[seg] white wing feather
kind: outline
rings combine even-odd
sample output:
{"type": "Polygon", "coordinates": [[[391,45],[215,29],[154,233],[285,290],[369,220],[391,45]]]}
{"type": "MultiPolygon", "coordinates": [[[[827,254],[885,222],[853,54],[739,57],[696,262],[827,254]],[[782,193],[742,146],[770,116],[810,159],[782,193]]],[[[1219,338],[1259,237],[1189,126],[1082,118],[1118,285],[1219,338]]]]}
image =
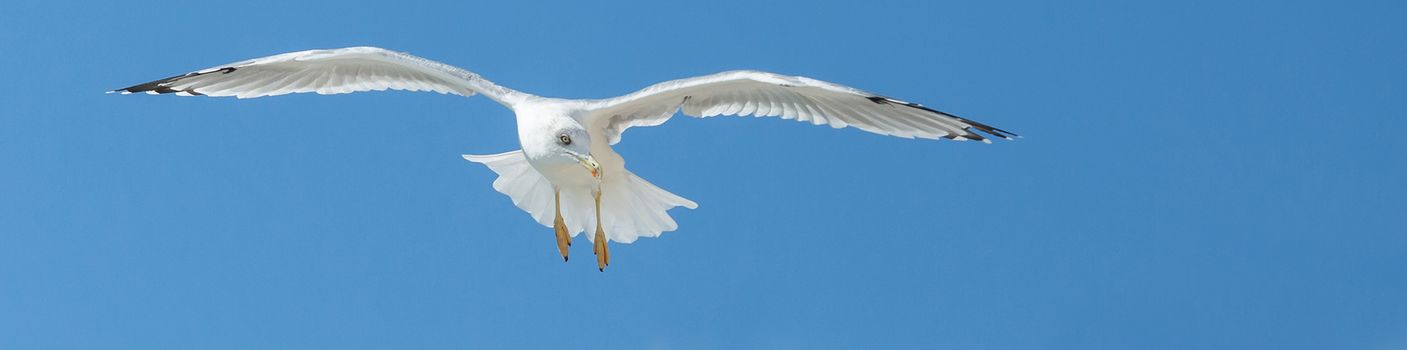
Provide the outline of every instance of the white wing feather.
{"type": "Polygon", "coordinates": [[[232,63],[112,91],[125,94],[143,92],[151,94],[173,93],[180,95],[234,96],[238,98],[249,98],[297,93],[337,94],[366,91],[402,90],[415,91],[430,91],[467,97],[480,93],[510,108],[531,96],[493,83],[470,71],[408,54],[372,47],[352,47],[339,49],[299,51],[232,63]]]}
{"type": "Polygon", "coordinates": [[[916,138],[991,141],[974,130],[1005,139],[1016,137],[1013,133],[926,107],[870,93],[850,87],[800,76],[789,76],[757,71],[730,71],[710,75],[663,82],[624,96],[609,99],[584,101],[582,106],[591,111],[585,119],[589,126],[604,130],[610,144],[616,144],[624,130],[636,126],[656,126],[666,121],[678,111],[693,117],[709,117],[721,115],[752,116],[773,116],[841,128],[849,126],[873,133],[908,138],[916,138]]]}

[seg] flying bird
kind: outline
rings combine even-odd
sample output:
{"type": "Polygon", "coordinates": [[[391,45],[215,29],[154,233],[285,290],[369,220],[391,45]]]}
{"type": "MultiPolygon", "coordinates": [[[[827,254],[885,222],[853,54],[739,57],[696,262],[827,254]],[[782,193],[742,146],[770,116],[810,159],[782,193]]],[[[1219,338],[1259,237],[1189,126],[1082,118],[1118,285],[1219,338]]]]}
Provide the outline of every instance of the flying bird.
{"type": "Polygon", "coordinates": [[[510,197],[513,203],[543,225],[554,228],[558,252],[567,260],[572,239],[594,225],[594,234],[587,235],[601,271],[610,261],[607,241],[631,243],[640,237],[656,237],[678,226],[666,211],[677,206],[696,209],[697,203],[657,187],[626,169],[624,159],[612,149],[627,128],[661,125],[678,112],[694,117],[733,116],[781,117],[836,128],[852,127],[878,134],[909,138],[990,141],[990,137],[1012,140],[1014,133],[927,107],[812,78],[755,71],[731,71],[659,83],[626,95],[607,99],[565,99],[541,97],[497,85],[472,72],[417,56],[372,46],[293,52],[232,63],[110,91],[123,94],[138,93],[249,98],[311,92],[326,94],[392,90],[427,91],[465,96],[481,94],[514,111],[521,149],[493,155],[462,155],[465,160],[485,165],[498,175],[492,188],[510,197]]]}

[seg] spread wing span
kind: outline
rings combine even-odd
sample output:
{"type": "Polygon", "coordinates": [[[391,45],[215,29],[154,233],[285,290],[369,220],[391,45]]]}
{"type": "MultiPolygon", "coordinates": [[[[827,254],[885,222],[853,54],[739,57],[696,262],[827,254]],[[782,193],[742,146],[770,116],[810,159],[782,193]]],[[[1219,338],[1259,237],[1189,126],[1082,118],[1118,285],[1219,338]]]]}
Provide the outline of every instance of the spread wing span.
{"type": "Polygon", "coordinates": [[[878,95],[846,86],[800,76],[789,76],[757,71],[730,71],[710,75],[663,82],[624,96],[608,99],[587,101],[584,106],[591,110],[586,122],[604,130],[611,144],[618,142],[622,132],[629,127],[660,125],[678,111],[692,117],[709,117],[721,115],[781,117],[839,128],[850,126],[869,132],[906,138],[976,140],[990,143],[989,137],[979,133],[1010,140],[1018,135],[1004,130],[917,104],[878,95]]]}
{"type": "Polygon", "coordinates": [[[222,96],[248,98],[310,92],[329,94],[387,90],[430,91],[467,97],[479,93],[509,107],[525,98],[525,94],[499,86],[470,71],[408,54],[372,47],[352,47],[337,49],[300,51],[236,62],[111,91],[124,94],[135,93],[222,96]]]}

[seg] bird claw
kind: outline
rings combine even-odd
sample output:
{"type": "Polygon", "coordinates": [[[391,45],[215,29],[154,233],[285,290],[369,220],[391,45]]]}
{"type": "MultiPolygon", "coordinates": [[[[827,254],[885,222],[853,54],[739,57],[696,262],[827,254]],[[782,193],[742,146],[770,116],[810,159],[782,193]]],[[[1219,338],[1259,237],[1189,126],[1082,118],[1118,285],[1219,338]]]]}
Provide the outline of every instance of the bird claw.
{"type": "Polygon", "coordinates": [[[557,208],[553,226],[557,243],[557,247],[565,262],[569,259],[569,248],[571,244],[571,237],[561,215],[560,206],[560,194],[555,194],[556,199],[557,208]]]}
{"type": "Polygon", "coordinates": [[[601,191],[598,189],[593,192],[595,201],[596,211],[596,228],[593,240],[594,244],[593,251],[597,258],[598,266],[598,270],[603,272],[605,267],[609,265],[609,252],[607,247],[608,241],[603,230],[600,215],[600,209],[601,191]]]}
{"type": "Polygon", "coordinates": [[[569,250],[571,239],[570,235],[568,233],[567,228],[560,216],[555,220],[554,227],[555,235],[559,251],[565,261],[569,260],[569,250]]]}
{"type": "Polygon", "coordinates": [[[604,231],[598,226],[595,234],[593,251],[596,256],[599,270],[604,271],[604,268],[609,265],[610,256],[607,244],[608,240],[605,236],[604,231]]]}

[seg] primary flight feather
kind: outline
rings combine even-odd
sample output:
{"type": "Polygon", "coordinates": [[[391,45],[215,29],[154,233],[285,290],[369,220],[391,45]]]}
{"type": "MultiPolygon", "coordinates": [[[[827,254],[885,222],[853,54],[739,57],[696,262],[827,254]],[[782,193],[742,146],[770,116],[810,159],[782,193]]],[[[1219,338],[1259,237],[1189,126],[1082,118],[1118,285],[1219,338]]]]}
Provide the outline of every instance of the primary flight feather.
{"type": "Polygon", "coordinates": [[[990,141],[991,137],[1012,140],[1014,133],[919,105],[820,80],[755,71],[733,71],[660,83],[627,95],[606,99],[563,99],[540,97],[499,86],[467,70],[403,53],[372,47],[351,48],[300,51],[237,62],[111,91],[124,94],[135,93],[222,96],[248,98],[307,92],[330,94],[387,90],[430,91],[467,97],[479,93],[515,111],[521,149],[493,155],[463,155],[466,160],[483,164],[499,175],[492,185],[540,223],[554,229],[560,254],[567,260],[571,239],[594,225],[594,234],[587,235],[602,271],[609,263],[608,241],[631,243],[639,237],[655,237],[678,226],[666,211],[677,206],[696,208],[695,203],[660,188],[624,169],[624,159],[611,148],[629,127],[660,125],[678,112],[698,118],[725,115],[782,117],[836,128],[853,127],[878,134],[912,138],[990,141]]]}

